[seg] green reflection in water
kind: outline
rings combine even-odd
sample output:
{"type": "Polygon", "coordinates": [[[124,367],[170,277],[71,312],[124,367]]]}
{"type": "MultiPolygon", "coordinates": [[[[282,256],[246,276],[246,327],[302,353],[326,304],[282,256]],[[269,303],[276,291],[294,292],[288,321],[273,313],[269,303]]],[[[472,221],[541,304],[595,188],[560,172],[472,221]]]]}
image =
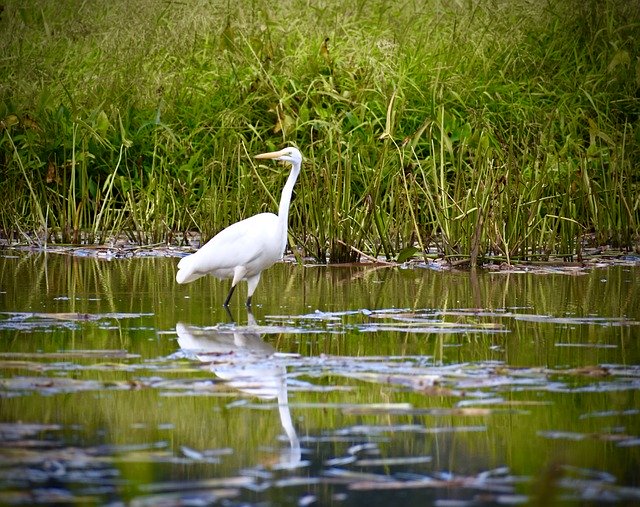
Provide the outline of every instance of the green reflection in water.
{"type": "MultiPolygon", "coordinates": [[[[621,265],[577,274],[455,273],[420,269],[278,265],[266,272],[254,298],[254,324],[247,315],[242,288],[231,303],[236,326],[220,306],[229,286],[208,277],[185,287],[174,284],[176,258],[144,258],[104,261],[88,258],[40,254],[0,258],[1,419],[3,423],[3,492],[27,494],[37,481],[12,481],[6,477],[34,459],[33,469],[43,470],[43,460],[70,468],[69,449],[81,449],[95,469],[99,462],[116,476],[100,475],[101,492],[90,490],[82,480],[61,482],[76,497],[144,499],[145,495],[168,494],[165,481],[228,480],[209,488],[236,499],[295,504],[307,492],[331,503],[385,502],[392,486],[414,500],[471,499],[483,489],[459,483],[458,488],[408,487],[417,478],[477,477],[488,471],[508,467],[506,491],[533,495],[544,472],[598,486],[620,501],[631,500],[638,490],[622,492],[612,486],[639,487],[636,470],[640,464],[639,384],[640,268],[621,265]],[[234,381],[229,372],[257,367],[262,380],[270,376],[264,364],[286,372],[288,406],[234,381]],[[200,337],[247,344],[257,332],[259,355],[220,350],[194,356],[180,350],[180,322],[200,337]],[[297,457],[282,407],[289,409],[290,421],[302,449],[299,468],[283,470],[283,465],[297,457]],[[20,434],[16,422],[56,426],[20,434]],[[269,358],[269,348],[280,354],[269,358]]],[[[561,483],[553,494],[585,495],[586,488],[561,483]]],[[[489,490],[495,500],[501,493],[494,485],[489,490]]]]}

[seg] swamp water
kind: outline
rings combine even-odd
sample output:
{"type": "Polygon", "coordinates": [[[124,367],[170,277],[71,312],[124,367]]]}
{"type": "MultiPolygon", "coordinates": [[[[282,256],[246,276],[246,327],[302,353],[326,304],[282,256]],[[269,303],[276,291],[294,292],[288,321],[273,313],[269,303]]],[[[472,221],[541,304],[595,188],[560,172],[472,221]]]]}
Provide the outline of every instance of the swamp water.
{"type": "Polygon", "coordinates": [[[282,262],[264,273],[255,295],[253,315],[245,309],[246,284],[233,297],[230,316],[221,308],[229,283],[206,278],[184,287],[174,283],[177,259],[158,257],[105,260],[80,256],[2,252],[0,259],[0,504],[219,505],[300,505],[371,506],[401,505],[628,504],[640,502],[640,269],[637,265],[543,272],[446,272],[416,267],[408,269],[367,266],[303,266],[282,262]]]}

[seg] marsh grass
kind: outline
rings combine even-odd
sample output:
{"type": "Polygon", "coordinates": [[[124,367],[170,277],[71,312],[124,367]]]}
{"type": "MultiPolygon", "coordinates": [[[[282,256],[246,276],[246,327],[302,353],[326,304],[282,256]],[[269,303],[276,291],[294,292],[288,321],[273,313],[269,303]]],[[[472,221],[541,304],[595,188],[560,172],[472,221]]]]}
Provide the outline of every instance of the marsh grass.
{"type": "Polygon", "coordinates": [[[2,232],[9,241],[84,243],[103,242],[116,233],[126,233],[132,241],[184,243],[186,231],[199,231],[206,240],[229,223],[258,212],[276,209],[287,168],[256,164],[251,155],[291,143],[298,145],[306,158],[289,219],[293,251],[324,261],[355,261],[361,252],[400,261],[430,252],[473,264],[496,260],[580,257],[585,243],[637,249],[640,217],[640,52],[640,13],[631,1],[527,3],[494,1],[412,4],[361,2],[348,7],[337,1],[313,6],[295,0],[265,4],[191,1],[185,3],[129,2],[92,3],[63,0],[59,2],[6,2],[0,21],[0,81],[2,232]]]}

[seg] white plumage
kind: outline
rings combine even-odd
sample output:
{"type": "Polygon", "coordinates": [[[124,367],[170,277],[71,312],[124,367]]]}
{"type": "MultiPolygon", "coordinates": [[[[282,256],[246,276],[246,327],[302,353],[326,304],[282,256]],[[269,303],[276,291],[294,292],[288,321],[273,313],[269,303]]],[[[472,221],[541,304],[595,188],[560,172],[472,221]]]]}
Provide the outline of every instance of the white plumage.
{"type": "Polygon", "coordinates": [[[233,224],[220,232],[196,252],[180,260],[176,280],[180,284],[188,283],[208,274],[221,279],[232,278],[232,285],[223,306],[227,307],[236,285],[244,279],[248,282],[247,306],[251,307],[251,298],[260,279],[261,272],[282,258],[287,244],[288,215],[292,192],[301,168],[302,156],[296,148],[289,147],[282,150],[258,155],[254,158],[281,160],[291,163],[291,171],[282,192],[278,214],[268,213],[261,213],[233,224]]]}

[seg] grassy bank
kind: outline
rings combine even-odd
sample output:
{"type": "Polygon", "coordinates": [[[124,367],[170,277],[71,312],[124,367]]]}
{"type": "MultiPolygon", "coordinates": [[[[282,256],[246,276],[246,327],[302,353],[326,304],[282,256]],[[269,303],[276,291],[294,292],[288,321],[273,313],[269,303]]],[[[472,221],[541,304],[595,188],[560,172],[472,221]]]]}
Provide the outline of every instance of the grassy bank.
{"type": "Polygon", "coordinates": [[[638,244],[640,229],[640,11],[635,3],[612,0],[525,2],[361,2],[346,6],[341,3],[217,1],[156,2],[30,1],[5,1],[0,20],[0,81],[2,234],[11,241],[94,243],[124,232],[137,243],[182,242],[186,231],[200,231],[206,239],[231,222],[263,210],[274,210],[287,172],[282,168],[254,163],[250,155],[294,143],[307,158],[296,189],[290,222],[292,245],[319,260],[348,261],[358,258],[357,250],[394,259],[427,250],[480,263],[489,258],[509,260],[579,255],[585,240],[629,249],[638,244]]]}

